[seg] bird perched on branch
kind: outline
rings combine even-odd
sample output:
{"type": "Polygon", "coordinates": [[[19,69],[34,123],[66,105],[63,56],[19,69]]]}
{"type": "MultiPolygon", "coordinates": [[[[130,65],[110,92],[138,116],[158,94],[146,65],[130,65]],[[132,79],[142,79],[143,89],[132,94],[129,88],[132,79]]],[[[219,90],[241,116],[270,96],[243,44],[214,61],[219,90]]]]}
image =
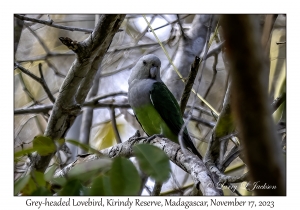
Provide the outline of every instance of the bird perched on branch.
{"type": "MultiPolygon", "coordinates": [[[[136,117],[146,134],[150,136],[156,134],[160,134],[173,141],[174,142],[179,143],[178,139],[178,135],[184,123],[178,103],[175,98],[164,83],[162,81],[160,77],[160,72],[161,62],[159,58],[152,54],[142,56],[132,69],[128,82],[129,86],[128,97],[129,103],[135,113],[136,117]]],[[[186,128],[185,128],[182,136],[184,147],[189,149],[202,160],[202,157],[194,145],[190,137],[186,128]]]]}

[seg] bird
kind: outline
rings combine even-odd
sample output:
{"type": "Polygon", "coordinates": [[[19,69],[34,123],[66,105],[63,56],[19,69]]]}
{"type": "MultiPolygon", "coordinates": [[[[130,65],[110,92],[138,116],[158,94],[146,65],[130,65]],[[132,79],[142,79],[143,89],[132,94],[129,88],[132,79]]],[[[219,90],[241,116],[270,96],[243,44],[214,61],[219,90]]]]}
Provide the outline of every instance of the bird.
{"type": "MultiPolygon", "coordinates": [[[[128,81],[129,88],[128,89],[128,101],[136,117],[142,128],[148,136],[151,136],[157,134],[165,137],[178,144],[178,135],[184,123],[178,102],[170,91],[161,79],[160,73],[161,61],[155,54],[149,54],[141,57],[132,69],[128,81]]],[[[201,155],[194,145],[194,144],[188,133],[187,127],[183,132],[183,146],[202,159],[201,155]]]]}

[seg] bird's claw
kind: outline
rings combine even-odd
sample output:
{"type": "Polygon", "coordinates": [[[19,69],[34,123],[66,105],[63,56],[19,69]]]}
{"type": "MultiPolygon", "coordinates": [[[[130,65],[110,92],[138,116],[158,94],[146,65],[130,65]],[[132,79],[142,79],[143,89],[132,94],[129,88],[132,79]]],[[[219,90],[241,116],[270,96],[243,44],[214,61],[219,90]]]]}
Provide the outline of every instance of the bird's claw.
{"type": "Polygon", "coordinates": [[[165,136],[161,134],[155,134],[151,136],[146,139],[146,142],[149,143],[154,139],[157,137],[162,138],[165,136]]]}
{"type": "Polygon", "coordinates": [[[131,142],[133,142],[141,139],[142,138],[138,129],[135,134],[131,137],[130,137],[128,141],[131,142]]]}

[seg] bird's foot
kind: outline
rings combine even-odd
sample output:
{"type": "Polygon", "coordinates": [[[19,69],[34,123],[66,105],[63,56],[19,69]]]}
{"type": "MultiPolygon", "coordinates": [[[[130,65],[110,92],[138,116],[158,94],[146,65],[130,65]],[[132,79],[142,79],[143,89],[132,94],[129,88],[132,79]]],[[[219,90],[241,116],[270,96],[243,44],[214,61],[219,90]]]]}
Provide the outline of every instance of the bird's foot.
{"type": "Polygon", "coordinates": [[[146,139],[146,142],[149,143],[154,139],[157,137],[163,138],[165,136],[161,134],[155,134],[151,136],[146,139]]]}
{"type": "Polygon", "coordinates": [[[131,137],[130,137],[128,141],[134,143],[136,141],[141,139],[142,138],[143,138],[145,137],[141,137],[139,130],[137,130],[135,134],[131,137]]]}

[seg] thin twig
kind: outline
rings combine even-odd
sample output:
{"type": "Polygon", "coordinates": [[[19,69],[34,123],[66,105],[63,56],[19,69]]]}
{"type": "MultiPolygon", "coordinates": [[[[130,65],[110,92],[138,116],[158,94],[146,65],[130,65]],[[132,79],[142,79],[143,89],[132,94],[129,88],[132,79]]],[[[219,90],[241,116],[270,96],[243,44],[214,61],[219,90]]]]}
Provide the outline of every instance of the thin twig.
{"type": "MultiPolygon", "coordinates": [[[[126,50],[139,48],[148,47],[159,45],[159,43],[155,42],[154,43],[150,43],[137,45],[136,44],[128,46],[119,46],[112,48],[111,47],[108,51],[108,53],[121,51],[126,50]]],[[[166,40],[161,42],[164,43],[162,44],[166,44],[169,40],[166,40]]]]}
{"type": "Polygon", "coordinates": [[[247,172],[243,174],[239,177],[228,177],[227,181],[230,183],[238,183],[246,181],[249,181],[249,173],[247,172]]]}
{"type": "Polygon", "coordinates": [[[234,181],[239,179],[239,177],[237,178],[238,177],[229,176],[224,174],[210,161],[209,160],[206,164],[208,168],[211,172],[213,174],[218,177],[219,182],[217,183],[219,184],[227,186],[231,191],[239,196],[241,196],[241,195],[231,183],[230,181],[234,181]]]}
{"type": "Polygon", "coordinates": [[[199,118],[194,116],[188,117],[188,114],[186,114],[183,116],[187,119],[185,120],[189,119],[193,121],[199,122],[200,123],[208,127],[213,128],[216,124],[217,123],[213,122],[207,120],[203,118],[199,118]]]}
{"type": "Polygon", "coordinates": [[[220,138],[219,137],[219,141],[224,141],[229,139],[237,135],[238,133],[239,132],[235,131],[234,132],[224,136],[220,138]]]}
{"type": "Polygon", "coordinates": [[[37,104],[37,102],[33,95],[31,93],[25,85],[26,84],[22,83],[23,87],[23,90],[27,95],[34,103],[35,104],[37,104]]]}
{"type": "Polygon", "coordinates": [[[51,52],[50,51],[43,41],[41,39],[36,33],[36,32],[31,29],[31,27],[24,23],[25,27],[31,32],[38,41],[47,54],[51,52]]]}
{"type": "Polygon", "coordinates": [[[173,189],[169,191],[162,192],[160,195],[163,196],[178,195],[178,194],[182,195],[184,191],[193,186],[193,184],[189,184],[189,185],[184,186],[178,189],[173,189]]]}
{"type": "Polygon", "coordinates": [[[53,70],[56,76],[58,76],[62,78],[65,78],[67,76],[59,72],[57,68],[46,58],[45,61],[49,67],[49,68],[53,70]]]}
{"type": "MultiPolygon", "coordinates": [[[[54,105],[46,105],[42,106],[38,105],[40,106],[36,106],[28,108],[22,108],[14,110],[14,114],[16,115],[23,114],[44,113],[46,113],[51,110],[52,110],[53,106],[54,105]]],[[[101,103],[93,104],[87,103],[85,103],[81,106],[86,107],[103,108],[108,108],[112,107],[117,108],[124,108],[126,109],[131,108],[129,104],[127,103],[115,103],[117,104],[101,103]]]]}
{"type": "Polygon", "coordinates": [[[120,96],[127,96],[127,92],[121,91],[119,92],[117,92],[109,94],[98,96],[96,96],[90,99],[89,100],[87,103],[93,103],[98,101],[109,97],[120,96]]]}
{"type": "Polygon", "coordinates": [[[154,185],[153,189],[151,193],[151,196],[156,196],[160,195],[161,190],[162,186],[162,184],[156,181],[154,185]]]}
{"type": "MultiPolygon", "coordinates": [[[[193,107],[194,110],[196,110],[200,111],[209,116],[212,116],[212,112],[208,110],[201,106],[197,106],[197,105],[193,107]]],[[[186,109],[190,109],[193,108],[189,105],[188,106],[187,104],[186,109]]]]}
{"type": "MultiPolygon", "coordinates": [[[[184,191],[180,190],[181,188],[178,180],[175,175],[173,171],[171,171],[172,182],[173,188],[177,189],[179,193],[179,195],[183,195],[184,191]]],[[[188,176],[189,176],[189,174],[185,174],[188,176]]]]}
{"type": "Polygon", "coordinates": [[[225,41],[223,41],[219,43],[218,42],[217,46],[216,46],[207,53],[206,58],[207,59],[212,56],[217,54],[217,55],[219,54],[221,50],[224,45],[225,41]]]}
{"type": "Polygon", "coordinates": [[[283,92],[282,94],[273,101],[271,105],[273,110],[273,114],[275,112],[286,99],[286,92],[283,92]]]}
{"type": "Polygon", "coordinates": [[[19,60],[16,61],[20,63],[25,62],[29,62],[42,61],[48,58],[53,57],[58,57],[63,56],[61,57],[68,56],[75,56],[75,53],[71,51],[66,53],[61,53],[49,52],[48,54],[34,57],[29,59],[19,60]]]}
{"type": "Polygon", "coordinates": [[[114,71],[113,71],[106,73],[102,73],[100,76],[101,78],[111,76],[120,72],[124,70],[130,70],[136,63],[134,62],[126,66],[121,68],[114,71]]]}
{"type": "Polygon", "coordinates": [[[15,14],[14,17],[25,21],[29,21],[46,25],[52,27],[61,29],[65,30],[74,31],[79,31],[88,33],[92,33],[93,31],[93,29],[86,29],[82,28],[74,27],[65,26],[53,23],[53,20],[42,20],[34,18],[27,17],[22,15],[15,14]]]}
{"type": "Polygon", "coordinates": [[[177,21],[180,28],[181,34],[183,38],[184,39],[188,38],[187,37],[184,32],[184,30],[182,24],[181,24],[179,15],[177,13],[176,17],[177,15],[177,21]]]}
{"type": "MultiPolygon", "coordinates": [[[[137,63],[135,62],[132,63],[126,66],[111,72],[101,74],[101,78],[109,76],[111,76],[120,72],[124,70],[129,70],[137,63]]],[[[155,51],[161,47],[159,45],[157,46],[154,45],[154,47],[150,49],[145,51],[144,54],[148,54],[153,52],[154,51],[155,51]]],[[[167,42],[163,43],[166,44],[167,44],[167,42]]]]}
{"type": "MultiPolygon", "coordinates": [[[[264,50],[269,51],[270,49],[270,40],[273,27],[278,15],[279,14],[267,14],[265,17],[265,21],[262,33],[261,42],[264,50]]],[[[269,55],[269,52],[268,53],[269,55]]]]}
{"type": "Polygon", "coordinates": [[[277,45],[286,44],[286,41],[282,42],[276,42],[277,45]]]}
{"type": "Polygon", "coordinates": [[[45,80],[43,79],[45,78],[40,78],[35,75],[28,70],[23,67],[16,62],[14,62],[15,67],[16,67],[36,81],[41,84],[45,91],[47,95],[53,104],[55,101],[55,99],[50,90],[48,87],[48,86],[45,80]]]}
{"type": "Polygon", "coordinates": [[[191,69],[189,74],[188,79],[185,86],[180,102],[181,113],[184,114],[184,113],[191,91],[192,88],[198,71],[200,62],[200,58],[197,56],[196,56],[194,61],[192,65],[191,64],[191,69]]]}
{"type": "Polygon", "coordinates": [[[42,63],[39,63],[38,67],[39,67],[40,78],[43,79],[44,79],[44,76],[42,70],[42,63]]]}
{"type": "Polygon", "coordinates": [[[187,118],[182,126],[178,135],[178,140],[182,151],[185,156],[187,154],[187,150],[184,143],[183,137],[183,133],[185,130],[191,118],[192,117],[191,112],[190,112],[187,118]]]}
{"type": "Polygon", "coordinates": [[[112,125],[114,133],[117,143],[122,143],[119,133],[117,126],[115,113],[115,109],[114,108],[110,108],[110,112],[112,125]]]}
{"type": "Polygon", "coordinates": [[[214,62],[212,68],[213,72],[213,76],[208,88],[207,89],[206,93],[205,93],[204,97],[205,99],[208,95],[215,81],[217,73],[216,67],[218,62],[218,54],[214,54],[214,62]]]}
{"type": "Polygon", "coordinates": [[[221,171],[225,171],[228,166],[229,166],[231,162],[237,158],[240,154],[242,150],[242,148],[235,145],[228,153],[226,157],[224,159],[219,165],[221,167],[219,167],[221,171]]]}
{"type": "MultiPolygon", "coordinates": [[[[153,30],[157,30],[167,26],[170,25],[174,24],[179,21],[177,20],[179,19],[177,19],[173,21],[158,27],[153,29],[153,30]]],[[[191,15],[187,15],[181,18],[180,19],[180,20],[184,19],[189,16],[191,15]]],[[[151,31],[151,29],[148,30],[151,31]]]]}
{"type": "MultiPolygon", "coordinates": [[[[213,54],[215,59],[212,67],[213,71],[213,77],[210,84],[203,97],[205,100],[208,95],[215,81],[217,71],[216,68],[218,61],[218,54],[220,51],[222,47],[224,42],[219,44],[218,45],[218,46],[214,48],[214,49],[209,52],[208,51],[212,43],[213,39],[209,40],[211,41],[207,40],[206,46],[206,50],[202,58],[201,63],[205,58],[205,61],[211,56],[212,56],[213,54]]],[[[204,61],[201,70],[201,74],[199,79],[199,83],[201,82],[202,74],[204,70],[205,63],[204,61]]],[[[217,25],[213,36],[214,40],[215,38],[216,36],[217,38],[217,31],[218,27],[217,25]]],[[[202,112],[200,110],[199,117],[203,116],[202,115],[202,112]]],[[[204,101],[201,101],[201,107],[204,103],[204,101]]],[[[216,115],[218,114],[216,113],[215,113],[216,115]]]]}
{"type": "Polygon", "coordinates": [[[207,54],[209,49],[212,42],[212,40],[210,43],[210,38],[212,22],[213,18],[211,14],[209,24],[206,36],[206,40],[205,49],[203,49],[204,51],[203,56],[201,58],[201,63],[200,76],[198,80],[200,84],[201,82],[203,73],[206,61],[207,54]]]}

